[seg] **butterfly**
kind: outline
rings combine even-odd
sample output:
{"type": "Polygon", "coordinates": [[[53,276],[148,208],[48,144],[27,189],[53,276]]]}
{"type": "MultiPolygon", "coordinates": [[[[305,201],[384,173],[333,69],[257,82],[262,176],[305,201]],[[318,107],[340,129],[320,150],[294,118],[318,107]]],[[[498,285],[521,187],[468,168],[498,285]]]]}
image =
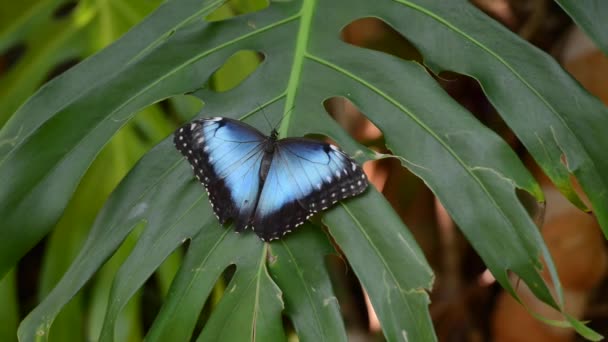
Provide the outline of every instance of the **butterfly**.
{"type": "Polygon", "coordinates": [[[174,135],[174,144],[190,163],[196,177],[206,189],[212,209],[222,225],[232,218],[237,232],[250,228],[264,241],[278,239],[302,224],[314,214],[327,209],[339,201],[362,193],[368,187],[368,181],[362,169],[355,161],[334,145],[320,141],[306,138],[292,138],[278,139],[278,131],[274,128],[268,137],[254,128],[237,120],[221,117],[195,120],[179,128],[174,135]]]}

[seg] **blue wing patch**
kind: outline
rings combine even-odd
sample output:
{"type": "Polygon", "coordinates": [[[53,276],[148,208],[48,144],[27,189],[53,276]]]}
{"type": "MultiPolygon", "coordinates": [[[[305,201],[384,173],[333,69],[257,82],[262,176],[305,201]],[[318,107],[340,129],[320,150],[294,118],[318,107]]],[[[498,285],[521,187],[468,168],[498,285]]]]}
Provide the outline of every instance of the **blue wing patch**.
{"type": "Polygon", "coordinates": [[[196,120],[180,128],[175,134],[174,141],[177,148],[189,161],[197,178],[204,186],[207,191],[212,208],[222,225],[230,219],[234,220],[236,232],[251,227],[262,240],[267,241],[281,237],[303,223],[314,214],[327,209],[338,201],[361,194],[368,187],[368,181],[360,166],[336,146],[316,140],[301,138],[290,138],[278,140],[276,130],[268,137],[249,126],[236,120],[220,117],[196,120]]]}
{"type": "Polygon", "coordinates": [[[235,219],[235,230],[240,231],[245,229],[254,210],[261,184],[259,176],[259,171],[267,137],[237,121],[224,118],[210,118],[212,119],[196,120],[180,128],[175,136],[174,142],[177,148],[189,161],[197,178],[204,186],[207,191],[211,205],[219,221],[223,224],[230,219],[235,219]]]}
{"type": "Polygon", "coordinates": [[[305,222],[309,218],[316,213],[327,209],[338,201],[361,194],[368,186],[367,179],[360,166],[343,152],[333,145],[310,139],[298,138],[289,138],[278,141],[267,177],[258,203],[253,222],[253,228],[257,234],[267,240],[279,238],[305,222]]]}

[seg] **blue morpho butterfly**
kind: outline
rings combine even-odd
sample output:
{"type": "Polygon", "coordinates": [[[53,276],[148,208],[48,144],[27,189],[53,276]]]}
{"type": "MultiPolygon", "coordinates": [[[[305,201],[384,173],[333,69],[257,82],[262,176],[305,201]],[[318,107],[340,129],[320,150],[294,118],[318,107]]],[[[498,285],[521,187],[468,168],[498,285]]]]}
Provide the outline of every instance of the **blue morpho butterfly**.
{"type": "Polygon", "coordinates": [[[314,214],[327,209],[338,201],[361,193],[368,187],[368,181],[360,166],[336,146],[320,141],[304,138],[292,138],[278,139],[278,132],[274,128],[270,136],[266,136],[254,128],[239,121],[221,117],[195,120],[178,129],[174,137],[175,146],[189,161],[197,178],[204,186],[207,191],[211,205],[219,221],[223,224],[233,218],[237,233],[250,227],[264,242],[279,238],[297,227],[314,214]]]}

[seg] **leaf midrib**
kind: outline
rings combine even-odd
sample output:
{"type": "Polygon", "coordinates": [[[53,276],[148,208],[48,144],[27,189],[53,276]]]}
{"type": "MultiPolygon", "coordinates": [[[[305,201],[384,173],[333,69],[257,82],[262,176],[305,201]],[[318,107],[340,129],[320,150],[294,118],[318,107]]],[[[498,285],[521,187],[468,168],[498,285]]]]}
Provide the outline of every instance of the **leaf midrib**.
{"type": "Polygon", "coordinates": [[[259,303],[260,289],[261,285],[260,285],[262,274],[263,268],[266,268],[265,260],[267,256],[269,243],[264,243],[259,263],[258,264],[258,269],[256,277],[256,284],[254,306],[252,315],[253,317],[252,321],[251,336],[251,341],[256,341],[257,325],[257,318],[259,310],[259,303]]]}
{"type": "Polygon", "coordinates": [[[287,95],[284,108],[285,117],[280,129],[280,137],[283,138],[289,134],[289,129],[291,121],[292,111],[294,107],[295,100],[303,67],[305,57],[310,36],[310,27],[312,22],[316,1],[317,0],[303,0],[301,10],[294,16],[301,18],[296,40],[296,47],[286,91],[287,95]]]}

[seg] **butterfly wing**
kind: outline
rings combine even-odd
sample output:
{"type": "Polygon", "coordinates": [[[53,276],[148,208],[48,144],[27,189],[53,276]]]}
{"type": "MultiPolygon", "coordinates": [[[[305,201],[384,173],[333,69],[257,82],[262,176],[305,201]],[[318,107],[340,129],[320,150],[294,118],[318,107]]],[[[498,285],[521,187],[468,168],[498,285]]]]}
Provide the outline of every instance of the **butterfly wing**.
{"type": "Polygon", "coordinates": [[[289,138],[277,141],[269,171],[262,190],[253,220],[253,229],[260,238],[266,241],[279,238],[301,224],[313,214],[327,209],[338,201],[362,193],[366,188],[368,184],[365,174],[359,165],[337,147],[330,144],[314,140],[301,138],[289,138]]]}
{"type": "Polygon", "coordinates": [[[189,161],[197,178],[204,186],[207,191],[211,205],[219,221],[223,224],[229,219],[234,219],[236,232],[246,228],[254,211],[261,185],[259,173],[261,164],[264,154],[265,145],[269,143],[268,138],[253,128],[236,120],[218,117],[215,118],[196,120],[180,128],[175,135],[174,142],[177,148],[189,161]]]}

